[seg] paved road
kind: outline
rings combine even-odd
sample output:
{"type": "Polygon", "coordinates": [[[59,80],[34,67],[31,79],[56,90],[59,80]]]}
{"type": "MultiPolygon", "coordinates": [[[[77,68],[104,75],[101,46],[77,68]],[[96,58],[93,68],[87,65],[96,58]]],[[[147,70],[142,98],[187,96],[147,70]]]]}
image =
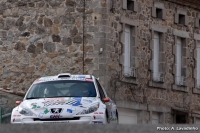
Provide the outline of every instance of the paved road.
{"type": "Polygon", "coordinates": [[[80,124],[76,125],[68,124],[70,125],[54,124],[46,124],[38,125],[40,124],[30,125],[17,125],[5,124],[1,124],[0,127],[0,133],[94,133],[92,132],[97,133],[200,133],[200,126],[198,125],[152,125],[120,125],[122,124],[116,125],[84,125],[80,124]],[[186,129],[188,129],[191,128],[194,130],[187,131],[186,129]],[[185,130],[180,130],[184,128],[182,127],[189,127],[185,129],[185,130]],[[164,131],[160,131],[164,128],[163,127],[165,128],[164,131]],[[198,130],[195,130],[194,129],[194,128],[198,128],[198,130]],[[157,130],[157,128],[159,129],[161,130],[157,130]]]}

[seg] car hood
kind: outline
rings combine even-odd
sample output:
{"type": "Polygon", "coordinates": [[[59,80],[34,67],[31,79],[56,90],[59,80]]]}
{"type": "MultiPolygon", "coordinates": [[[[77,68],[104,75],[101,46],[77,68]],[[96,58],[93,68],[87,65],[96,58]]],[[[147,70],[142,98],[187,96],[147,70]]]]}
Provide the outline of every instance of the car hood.
{"type": "Polygon", "coordinates": [[[97,102],[98,102],[99,99],[95,97],[67,97],[63,98],[51,98],[35,99],[25,100],[19,105],[23,108],[27,108],[36,116],[41,119],[52,118],[62,118],[72,117],[82,110],[88,107],[97,102]]]}

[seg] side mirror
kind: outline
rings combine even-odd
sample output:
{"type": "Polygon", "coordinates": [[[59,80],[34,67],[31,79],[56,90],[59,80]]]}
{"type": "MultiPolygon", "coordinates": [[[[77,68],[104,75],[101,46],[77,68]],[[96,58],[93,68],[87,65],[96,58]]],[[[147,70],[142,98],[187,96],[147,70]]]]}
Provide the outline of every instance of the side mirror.
{"type": "Polygon", "coordinates": [[[15,103],[18,105],[22,104],[21,103],[21,101],[16,101],[15,103]]]}
{"type": "Polygon", "coordinates": [[[99,76],[98,78],[95,79],[99,80],[99,76]]]}
{"type": "Polygon", "coordinates": [[[110,98],[105,98],[104,97],[103,102],[105,102],[105,103],[110,101],[110,98]]]}

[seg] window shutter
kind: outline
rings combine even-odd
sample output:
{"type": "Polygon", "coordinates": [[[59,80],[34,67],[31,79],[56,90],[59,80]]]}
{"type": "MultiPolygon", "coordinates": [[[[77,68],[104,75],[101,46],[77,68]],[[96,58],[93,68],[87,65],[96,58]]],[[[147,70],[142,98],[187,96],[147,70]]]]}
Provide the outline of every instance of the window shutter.
{"type": "Polygon", "coordinates": [[[156,17],[156,8],[154,7],[152,7],[152,17],[156,17]]]}
{"type": "Polygon", "coordinates": [[[123,0],[123,9],[127,9],[127,0],[123,0]]]}
{"type": "Polygon", "coordinates": [[[138,12],[139,8],[139,6],[138,2],[134,1],[134,12],[138,12]]]}
{"type": "Polygon", "coordinates": [[[162,19],[165,20],[166,20],[166,9],[162,9],[162,19]]]}
{"type": "Polygon", "coordinates": [[[179,15],[180,14],[175,13],[174,23],[178,23],[179,15]]]}
{"type": "Polygon", "coordinates": [[[196,18],[195,21],[195,27],[198,28],[199,28],[199,18],[196,18]]]}
{"type": "Polygon", "coordinates": [[[185,15],[185,26],[188,26],[189,20],[189,16],[185,15]]]}

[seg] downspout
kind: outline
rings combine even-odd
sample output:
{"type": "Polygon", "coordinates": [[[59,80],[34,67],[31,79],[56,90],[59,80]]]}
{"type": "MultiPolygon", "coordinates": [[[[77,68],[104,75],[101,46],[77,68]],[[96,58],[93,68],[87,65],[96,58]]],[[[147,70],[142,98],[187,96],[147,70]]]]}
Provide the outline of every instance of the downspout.
{"type": "Polygon", "coordinates": [[[85,52],[84,48],[85,42],[85,0],[83,0],[83,7],[84,9],[83,14],[83,18],[81,19],[83,19],[82,23],[83,27],[83,32],[82,36],[83,40],[83,54],[82,61],[83,59],[82,63],[83,61],[83,66],[82,70],[83,72],[82,73],[84,74],[84,70],[85,62],[84,61],[85,55],[84,51],[85,52]]]}

